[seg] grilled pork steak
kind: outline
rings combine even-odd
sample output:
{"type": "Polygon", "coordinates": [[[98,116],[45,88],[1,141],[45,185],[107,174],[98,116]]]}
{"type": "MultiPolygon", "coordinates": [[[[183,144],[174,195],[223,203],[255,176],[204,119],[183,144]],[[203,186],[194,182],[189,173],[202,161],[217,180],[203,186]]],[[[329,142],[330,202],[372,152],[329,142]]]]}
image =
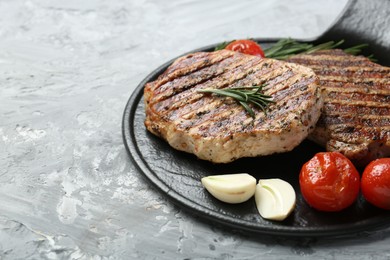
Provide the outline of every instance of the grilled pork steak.
{"type": "Polygon", "coordinates": [[[348,55],[341,50],[327,50],[313,53],[293,56],[289,61],[312,68],[319,78],[321,88],[325,90],[324,107],[321,116],[314,131],[310,136],[311,139],[326,147],[327,151],[339,151],[348,157],[358,166],[364,166],[373,159],[390,156],[390,68],[375,64],[365,57],[348,55]]]}
{"type": "Polygon", "coordinates": [[[145,124],[148,130],[154,134],[163,138],[174,148],[194,154],[203,159],[218,163],[226,163],[242,157],[250,157],[288,151],[297,146],[308,134],[312,130],[320,115],[320,110],[323,101],[317,85],[319,81],[311,69],[298,65],[270,59],[266,59],[225,50],[220,51],[193,53],[178,59],[163,73],[156,80],[145,85],[144,94],[146,110],[146,117],[145,124]],[[272,95],[274,101],[266,115],[261,109],[253,107],[255,118],[251,117],[241,105],[231,98],[197,92],[197,90],[207,88],[226,88],[258,85],[267,84],[263,89],[265,94],[272,95]]]}

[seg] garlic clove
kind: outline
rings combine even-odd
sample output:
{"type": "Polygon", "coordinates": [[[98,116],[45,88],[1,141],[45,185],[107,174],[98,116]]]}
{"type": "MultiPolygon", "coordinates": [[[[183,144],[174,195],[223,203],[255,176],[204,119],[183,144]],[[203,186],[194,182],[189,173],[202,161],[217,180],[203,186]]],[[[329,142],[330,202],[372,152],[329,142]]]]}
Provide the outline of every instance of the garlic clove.
{"type": "Polygon", "coordinates": [[[210,193],[216,198],[224,202],[234,204],[244,202],[251,198],[254,194],[256,189],[256,179],[250,175],[246,173],[239,173],[237,174],[215,175],[202,178],[201,181],[203,185],[207,190],[210,193]]]}
{"type": "Polygon", "coordinates": [[[262,217],[266,219],[281,221],[285,219],[292,212],[295,207],[296,201],[296,195],[293,187],[287,182],[283,180],[279,179],[267,179],[263,180],[260,180],[256,187],[255,196],[256,205],[259,212],[262,217]]]}

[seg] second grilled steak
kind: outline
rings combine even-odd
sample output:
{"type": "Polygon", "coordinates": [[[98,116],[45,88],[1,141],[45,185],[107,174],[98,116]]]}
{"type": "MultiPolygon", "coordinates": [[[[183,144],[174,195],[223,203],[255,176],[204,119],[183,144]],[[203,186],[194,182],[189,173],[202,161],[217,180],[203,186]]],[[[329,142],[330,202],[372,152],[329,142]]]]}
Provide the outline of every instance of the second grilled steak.
{"type": "Polygon", "coordinates": [[[294,56],[288,61],[311,67],[320,78],[320,86],[325,91],[324,108],[315,130],[309,138],[323,145],[329,151],[339,151],[352,160],[356,165],[364,166],[373,159],[390,156],[390,68],[375,64],[365,57],[348,55],[341,50],[328,50],[294,56]]]}
{"type": "Polygon", "coordinates": [[[270,59],[266,59],[225,50],[208,53],[204,52],[194,53],[178,59],[163,73],[154,81],[146,84],[144,92],[146,111],[145,125],[150,132],[165,139],[170,145],[176,149],[192,153],[203,159],[218,163],[226,163],[242,157],[250,157],[288,151],[292,150],[304,139],[313,128],[319,117],[322,100],[317,85],[319,81],[311,69],[298,65],[270,59]],[[261,110],[253,107],[256,118],[252,118],[234,99],[196,92],[197,90],[207,88],[226,88],[259,85],[267,84],[264,89],[265,94],[272,96],[275,103],[270,106],[267,115],[261,110]]]}

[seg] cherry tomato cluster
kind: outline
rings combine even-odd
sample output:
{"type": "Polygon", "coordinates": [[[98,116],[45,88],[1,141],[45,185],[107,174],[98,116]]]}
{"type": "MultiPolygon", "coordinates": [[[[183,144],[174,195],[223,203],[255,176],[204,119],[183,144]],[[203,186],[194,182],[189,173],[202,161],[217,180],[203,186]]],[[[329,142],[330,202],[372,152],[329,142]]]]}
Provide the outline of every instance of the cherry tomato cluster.
{"type": "Polygon", "coordinates": [[[340,153],[336,152],[324,152],[316,154],[313,158],[303,165],[299,177],[299,181],[302,195],[308,204],[314,208],[321,211],[339,211],[352,205],[357,198],[361,189],[363,195],[367,201],[378,207],[390,210],[390,158],[386,158],[378,159],[370,163],[365,169],[360,179],[359,173],[349,159],[340,153]]]}

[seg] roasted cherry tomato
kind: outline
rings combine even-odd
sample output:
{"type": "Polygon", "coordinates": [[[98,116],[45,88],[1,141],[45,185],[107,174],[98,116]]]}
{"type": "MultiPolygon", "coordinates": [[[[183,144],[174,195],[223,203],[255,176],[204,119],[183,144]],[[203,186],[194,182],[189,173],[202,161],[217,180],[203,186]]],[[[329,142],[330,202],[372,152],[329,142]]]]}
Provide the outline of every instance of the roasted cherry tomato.
{"type": "Polygon", "coordinates": [[[235,40],[226,46],[225,49],[243,53],[246,54],[262,57],[265,57],[264,53],[260,46],[254,41],[250,40],[235,40]]]}
{"type": "Polygon", "coordinates": [[[373,161],[366,167],[362,175],[361,185],[362,193],[366,200],[378,207],[385,209],[390,210],[390,158],[382,158],[373,161]]]}
{"type": "Polygon", "coordinates": [[[336,152],[325,152],[321,153],[318,153],[302,167],[299,178],[300,187],[302,195],[308,204],[314,208],[321,211],[339,211],[346,208],[355,202],[359,193],[360,185],[360,175],[350,160],[340,153],[336,152]]]}

